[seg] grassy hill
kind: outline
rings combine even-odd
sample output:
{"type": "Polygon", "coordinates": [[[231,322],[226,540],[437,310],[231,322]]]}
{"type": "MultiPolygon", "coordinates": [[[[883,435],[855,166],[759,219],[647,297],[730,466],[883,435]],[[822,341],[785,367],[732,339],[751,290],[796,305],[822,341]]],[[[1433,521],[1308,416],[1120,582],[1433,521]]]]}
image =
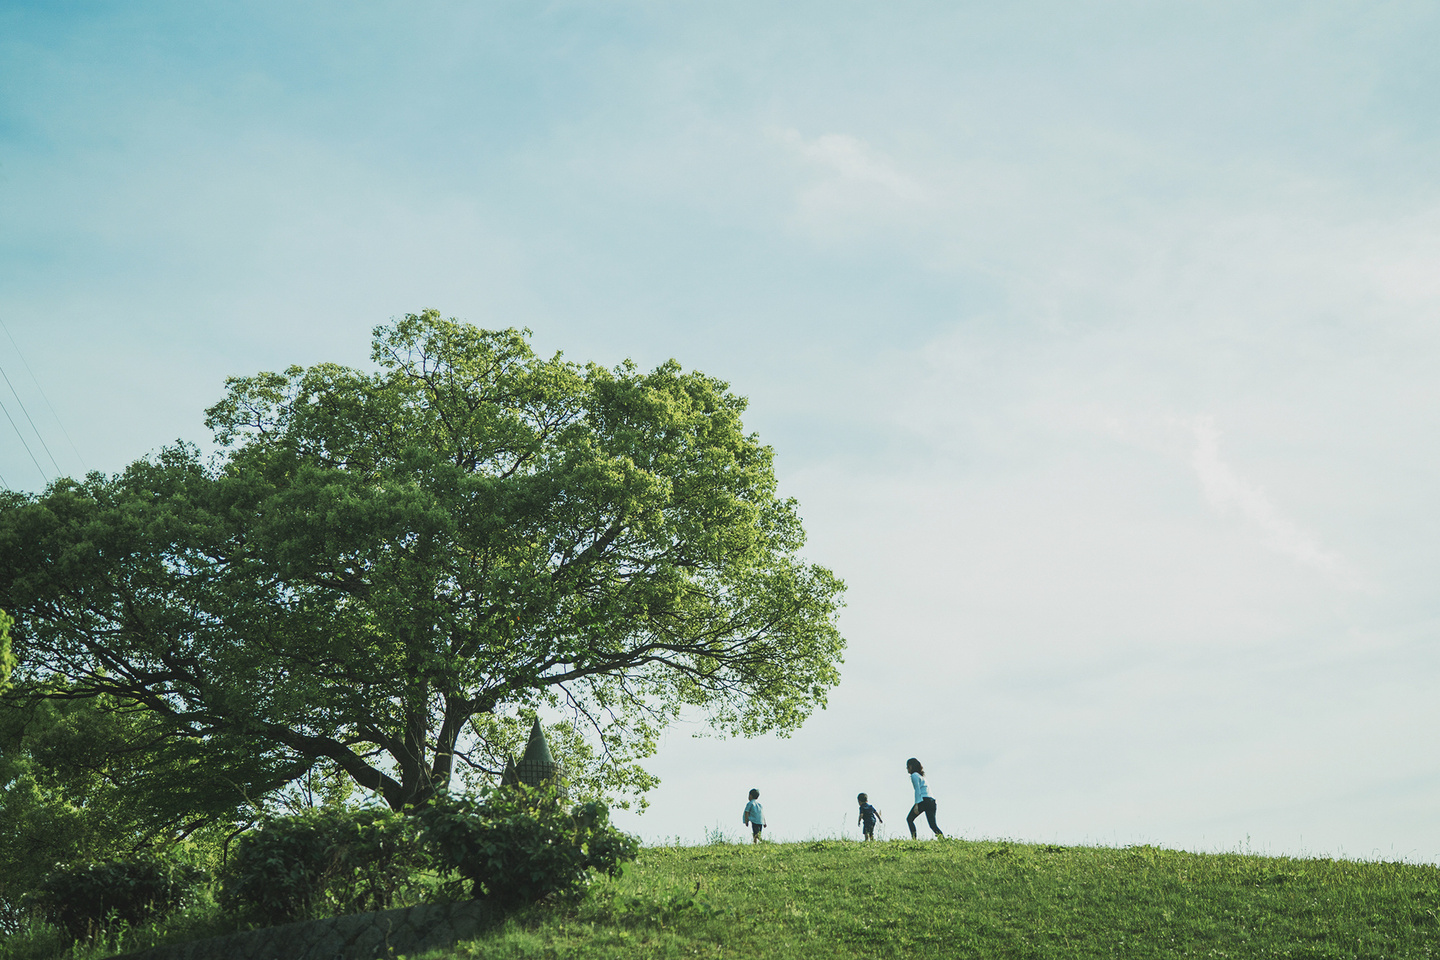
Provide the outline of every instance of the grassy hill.
{"type": "MultiPolygon", "coordinates": [[[[597,883],[579,904],[536,907],[515,914],[481,937],[424,959],[720,957],[769,959],[865,957],[928,958],[1209,957],[1260,958],[1440,958],[1440,867],[1392,863],[1280,858],[1235,854],[1193,854],[1142,847],[1116,849],[947,840],[862,843],[847,841],[647,848],[620,880],[597,883]]],[[[224,934],[236,928],[210,904],[129,937],[126,949],[224,934]]],[[[95,960],[115,952],[103,943],[65,948],[52,933],[0,940],[0,960],[95,960]]]]}
{"type": "Polygon", "coordinates": [[[1407,864],[1184,853],[1146,847],[1115,849],[950,841],[862,843],[842,841],[647,849],[621,880],[599,886],[579,907],[523,913],[483,938],[431,956],[444,957],[741,957],[745,958],[924,957],[1351,957],[1440,958],[1440,868],[1407,864]]]}

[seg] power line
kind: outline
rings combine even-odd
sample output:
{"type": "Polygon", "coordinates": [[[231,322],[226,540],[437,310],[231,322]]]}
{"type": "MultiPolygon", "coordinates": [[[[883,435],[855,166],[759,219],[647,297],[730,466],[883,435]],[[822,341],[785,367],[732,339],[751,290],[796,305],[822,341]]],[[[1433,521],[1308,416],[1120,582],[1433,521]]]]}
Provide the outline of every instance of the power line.
{"type": "Polygon", "coordinates": [[[63,471],[59,466],[29,414],[20,396],[14,387],[3,367],[0,365],[0,376],[10,388],[23,414],[29,423],[40,444],[55,468],[57,476],[63,475],[63,471]]]}
{"type": "Polygon", "coordinates": [[[0,329],[3,329],[35,386],[55,421],[81,465],[82,469],[88,473],[89,469],[78,449],[71,438],[63,423],[29,364],[15,339],[2,319],[0,319],[0,329]]]}
{"type": "Polygon", "coordinates": [[[48,477],[30,449],[23,435],[19,430],[2,401],[0,401],[0,411],[3,411],[14,429],[22,444],[40,473],[43,479],[48,482],[48,477]]]}

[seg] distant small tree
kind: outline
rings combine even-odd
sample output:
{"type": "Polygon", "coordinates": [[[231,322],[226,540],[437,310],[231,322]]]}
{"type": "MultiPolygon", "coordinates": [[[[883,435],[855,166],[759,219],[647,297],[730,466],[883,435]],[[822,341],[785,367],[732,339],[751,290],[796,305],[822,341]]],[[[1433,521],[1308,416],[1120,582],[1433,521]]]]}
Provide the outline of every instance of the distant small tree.
{"type": "Polygon", "coordinates": [[[772,451],[742,427],[743,401],[719,381],[668,362],[646,373],[627,363],[612,369],[538,357],[521,331],[481,331],[430,311],[375,330],[372,373],[326,364],[234,379],[207,418],[225,452],[207,464],[191,446],[175,446],[114,476],[57,482],[42,495],[0,494],[0,602],[16,616],[15,642],[24,697],[112,702],[151,719],[131,745],[190,763],[256,798],[328,766],[398,810],[422,803],[464,771],[494,777],[537,710],[563,708],[573,717],[569,738],[551,730],[577,796],[642,791],[655,781],[640,767],[665,725],[689,708],[729,735],[795,731],[836,682],[844,643],[835,625],[843,585],[830,571],[799,558],[805,537],[795,501],[777,496],[772,451]]]}
{"type": "Polygon", "coordinates": [[[4,691],[8,686],[9,681],[15,662],[11,644],[10,630],[13,625],[13,619],[4,610],[0,610],[0,692],[4,691]]]}

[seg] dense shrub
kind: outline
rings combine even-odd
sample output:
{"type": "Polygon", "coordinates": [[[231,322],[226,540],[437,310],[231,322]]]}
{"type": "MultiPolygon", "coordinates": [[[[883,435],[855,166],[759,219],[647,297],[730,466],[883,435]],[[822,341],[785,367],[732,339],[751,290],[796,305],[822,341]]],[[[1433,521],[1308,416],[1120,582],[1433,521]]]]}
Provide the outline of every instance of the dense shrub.
{"type": "Polygon", "coordinates": [[[601,803],[586,803],[567,810],[550,790],[517,785],[492,789],[476,799],[440,798],[418,815],[423,827],[420,840],[428,855],[469,883],[471,896],[511,906],[579,892],[596,871],[612,876],[618,875],[624,862],[636,859],[639,841],[609,825],[609,809],[601,803]]]}
{"type": "Polygon", "coordinates": [[[48,875],[28,901],[46,921],[58,927],[73,939],[88,939],[122,925],[135,926],[164,917],[189,902],[206,876],[200,869],[155,859],[137,861],[83,864],[59,869],[48,875]]]}
{"type": "Polygon", "coordinates": [[[227,911],[273,925],[316,915],[335,915],[392,907],[397,895],[412,883],[419,863],[415,823],[401,814],[372,809],[359,810],[325,809],[269,820],[258,829],[241,837],[225,870],[220,891],[220,902],[227,911]]]}

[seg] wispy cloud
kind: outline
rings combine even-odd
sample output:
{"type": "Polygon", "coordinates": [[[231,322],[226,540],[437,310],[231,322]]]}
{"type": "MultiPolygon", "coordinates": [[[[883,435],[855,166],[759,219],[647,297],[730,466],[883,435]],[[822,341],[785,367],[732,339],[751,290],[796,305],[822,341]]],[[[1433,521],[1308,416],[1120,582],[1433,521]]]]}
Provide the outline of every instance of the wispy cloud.
{"type": "Polygon", "coordinates": [[[809,173],[808,181],[797,196],[798,217],[806,226],[828,233],[863,228],[913,209],[927,197],[927,191],[917,179],[904,173],[893,160],[863,140],[846,134],[830,133],[807,139],[793,128],[774,131],[774,136],[809,173]]]}
{"type": "Polygon", "coordinates": [[[854,184],[878,185],[901,199],[916,200],[924,197],[925,191],[914,180],[898,171],[890,160],[861,140],[845,134],[825,134],[808,141],[792,129],[779,132],[779,138],[800,156],[823,170],[832,178],[854,184]]]}
{"type": "Polygon", "coordinates": [[[1220,456],[1220,434],[1211,418],[1202,416],[1190,421],[1188,425],[1194,437],[1190,463],[1200,483],[1207,502],[1222,516],[1236,514],[1260,534],[1266,546],[1320,572],[1337,584],[1352,589],[1362,588],[1363,584],[1357,572],[1340,554],[1324,546],[1315,536],[1284,516],[1275,506],[1262,488],[1245,480],[1220,456]]]}

